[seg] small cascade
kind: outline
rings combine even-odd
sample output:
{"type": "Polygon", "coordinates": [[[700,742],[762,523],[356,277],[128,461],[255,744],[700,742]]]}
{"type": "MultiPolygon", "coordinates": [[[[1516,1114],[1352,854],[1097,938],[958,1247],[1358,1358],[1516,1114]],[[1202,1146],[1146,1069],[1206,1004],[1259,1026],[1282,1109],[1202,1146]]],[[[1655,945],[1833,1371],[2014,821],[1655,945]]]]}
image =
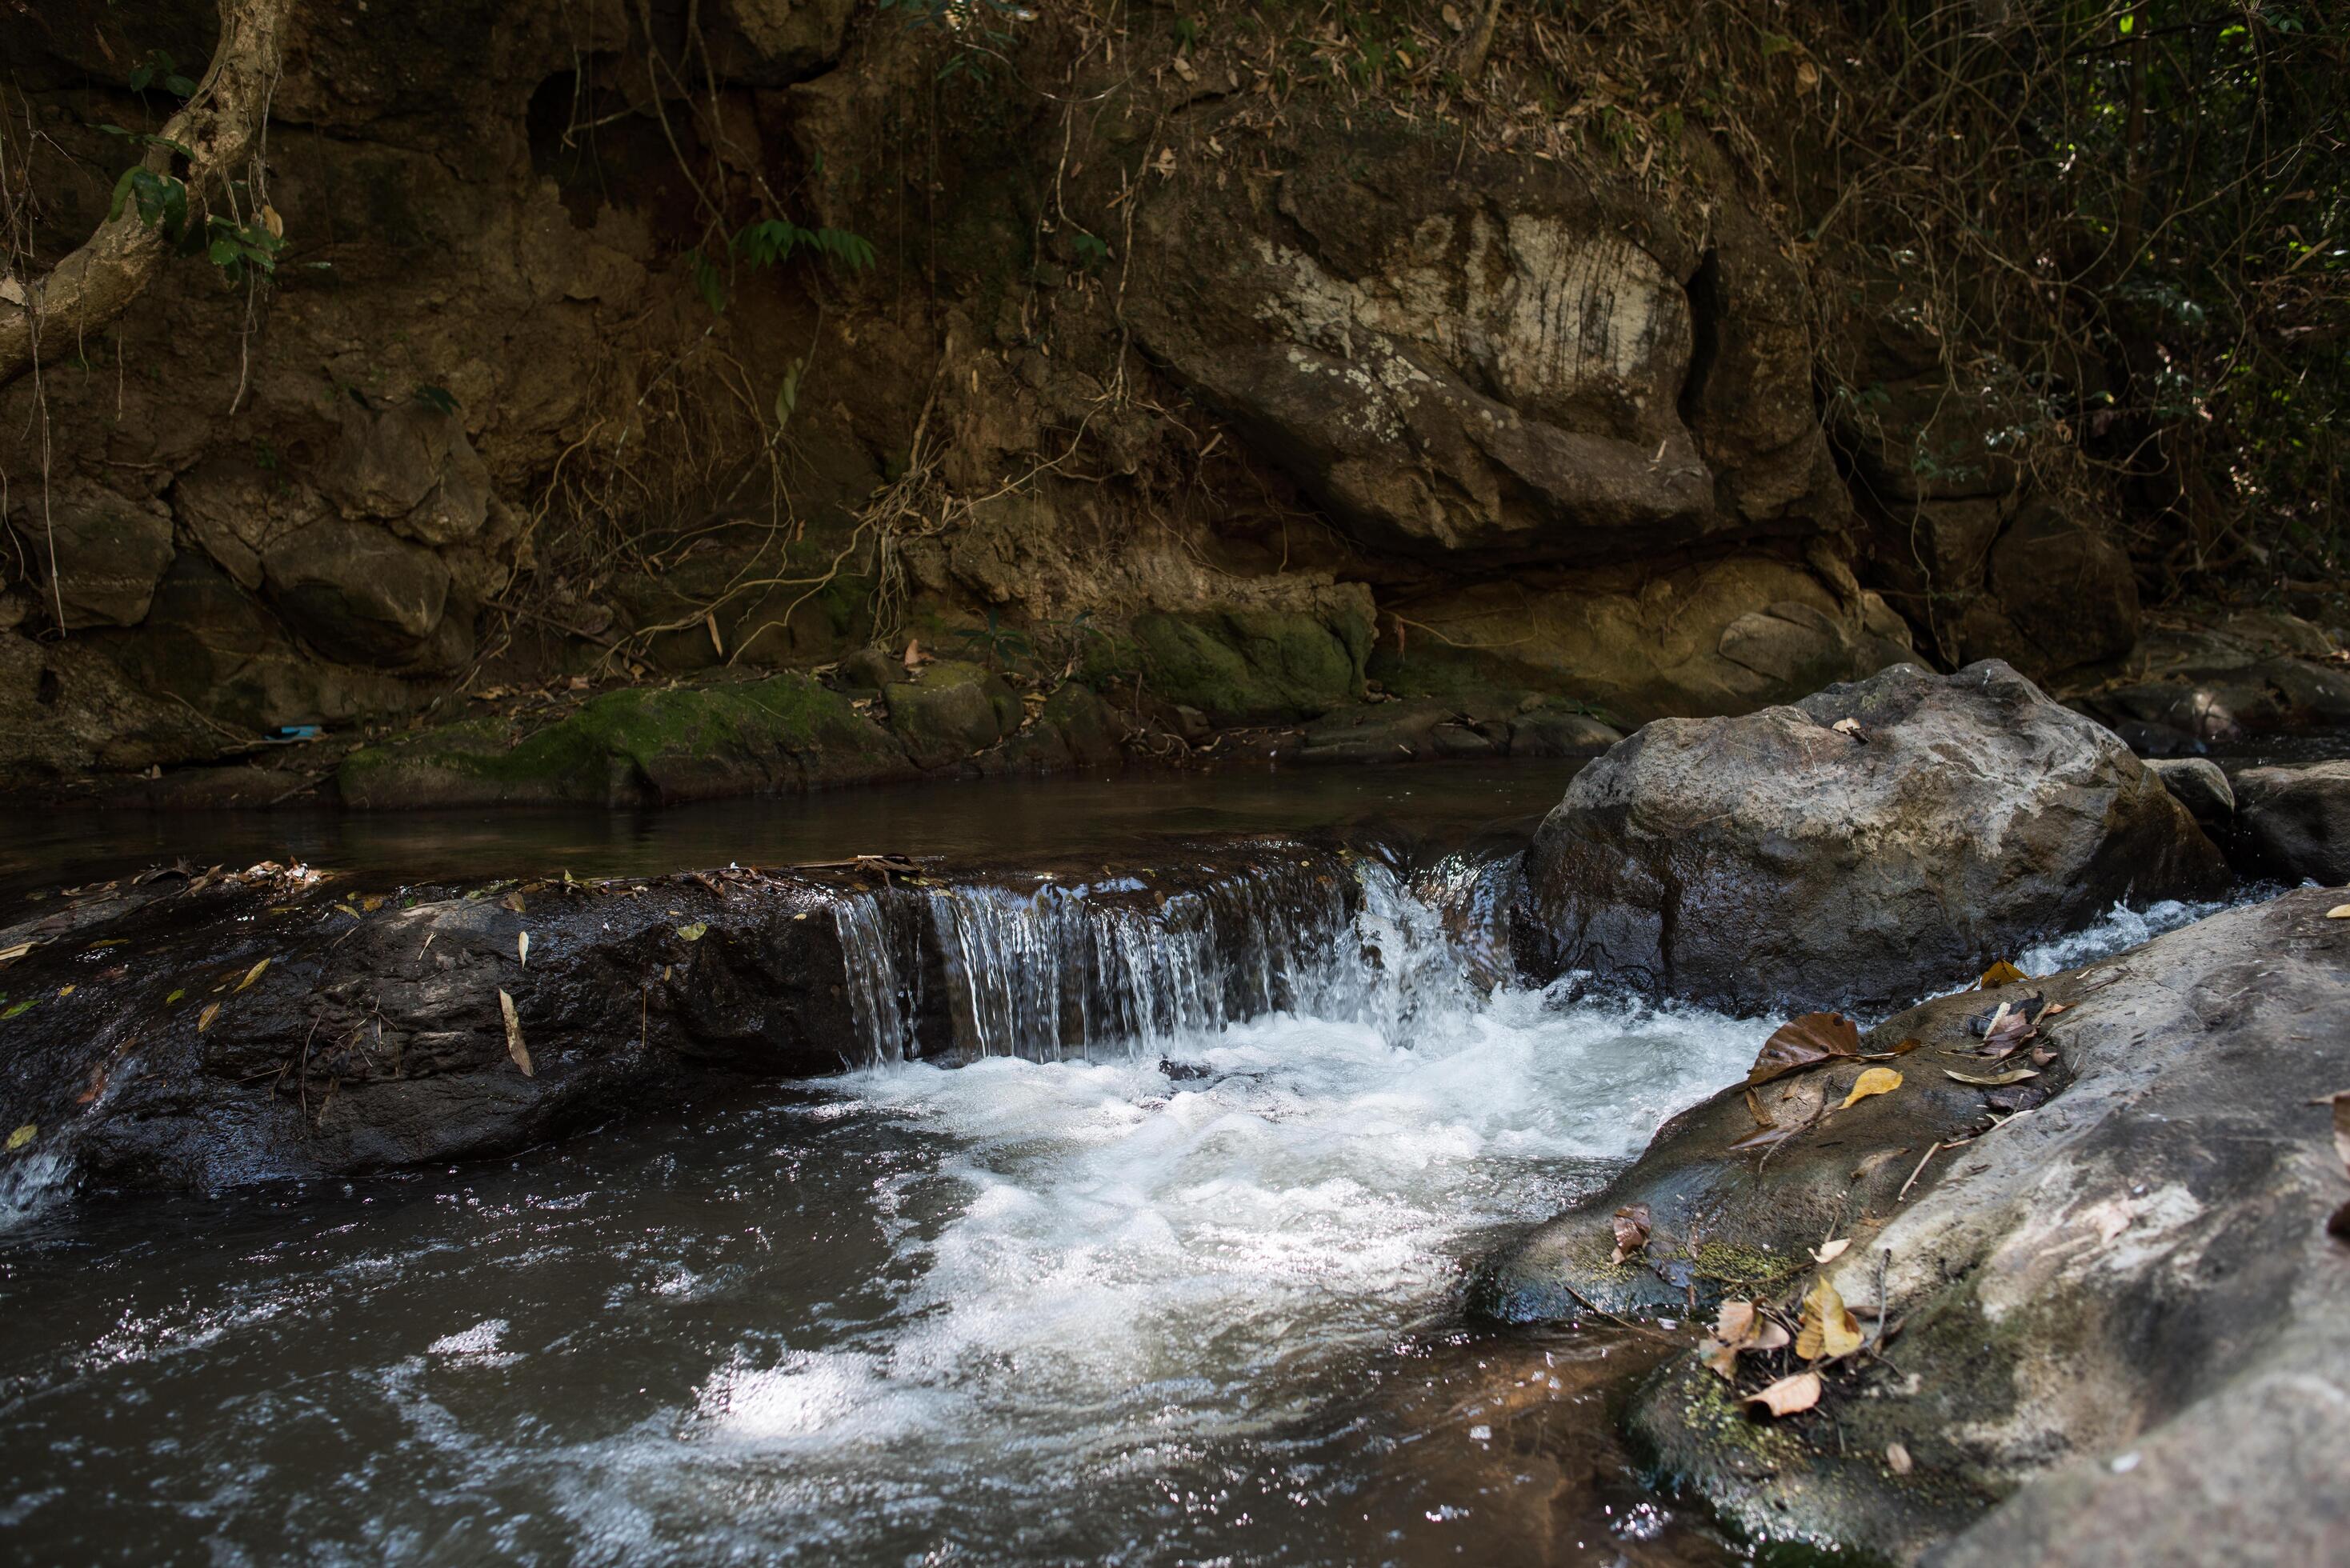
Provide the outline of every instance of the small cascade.
{"type": "Polygon", "coordinates": [[[1044,878],[1026,888],[996,882],[856,892],[836,905],[851,1005],[868,1065],[916,1057],[1013,1055],[1043,1062],[1107,1052],[1138,1053],[1215,1033],[1227,1024],[1281,1012],[1360,1018],[1399,1034],[1425,1005],[1455,1002],[1469,990],[1442,909],[1430,906],[1379,861],[1349,854],[1278,846],[1230,865],[1178,867],[1079,883],[1044,878]]]}

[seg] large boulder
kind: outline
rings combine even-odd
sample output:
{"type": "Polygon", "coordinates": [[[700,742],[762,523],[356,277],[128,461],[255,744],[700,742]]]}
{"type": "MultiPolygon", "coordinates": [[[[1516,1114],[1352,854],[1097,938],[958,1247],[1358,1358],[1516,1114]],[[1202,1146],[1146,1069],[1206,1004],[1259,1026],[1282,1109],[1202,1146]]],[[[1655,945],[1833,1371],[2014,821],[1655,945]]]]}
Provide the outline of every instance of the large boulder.
{"type": "Polygon", "coordinates": [[[2214,896],[2229,882],[2219,851],[2157,778],[2103,727],[2056,704],[2003,662],[1985,661],[1944,678],[1907,664],[1742,718],[1657,721],[1580,773],[1530,847],[1512,934],[1523,968],[1540,981],[1581,968],[1654,991],[1743,1010],[1785,1000],[1876,1007],[1914,997],[2043,934],[2083,925],[2119,900],[2214,896]]]}
{"type": "Polygon", "coordinates": [[[449,572],[433,552],[397,538],[380,527],[333,519],[316,522],[273,543],[261,560],[271,597],[286,623],[329,657],[359,664],[397,664],[417,659],[442,622],[450,590],[449,572]]]}
{"type": "Polygon", "coordinates": [[[2350,760],[2301,765],[2251,768],[2236,774],[2231,780],[2236,804],[2236,849],[2244,866],[2253,873],[2293,882],[2314,880],[2327,886],[2350,882],[2350,760]]]}
{"type": "Polygon", "coordinates": [[[1634,191],[1544,163],[1473,154],[1396,119],[1306,122],[1301,118],[1267,166],[1230,180],[1180,182],[1139,213],[1133,243],[1159,272],[1125,306],[1145,347],[1265,455],[1289,471],[1340,527],[1362,543],[1405,553],[1558,562],[1648,556],[1703,540],[1813,531],[1846,511],[1809,400],[1809,348],[1799,275],[1759,218],[1730,208],[1703,237],[1634,191]]]}
{"type": "Polygon", "coordinates": [[[39,596],[45,608],[63,607],[66,629],[82,629],[94,625],[135,626],[147,618],[156,585],[172,561],[172,530],[170,511],[150,499],[130,497],[83,480],[60,478],[44,497],[37,486],[27,487],[12,517],[24,555],[47,589],[39,596]],[[53,563],[55,581],[47,584],[53,563]]]}
{"type": "Polygon", "coordinates": [[[1879,1052],[1913,1039],[1898,1088],[1835,1110],[1864,1064],[1850,1060],[1767,1082],[1755,1097],[1790,1137],[1764,1146],[1746,1092],[1735,1086],[1670,1122],[1638,1162],[1488,1270],[1484,1308],[1520,1320],[1660,1307],[1679,1316],[1734,1296],[1789,1308],[1825,1274],[1879,1349],[1831,1366],[1818,1409],[1773,1423],[1741,1409],[1738,1397],[1801,1361],[1746,1356],[1734,1386],[1685,1355],[1637,1397],[1629,1418],[1666,1473],[1691,1486],[1747,1532],[1909,1562],[1956,1531],[1933,1561],[1944,1563],[2106,1563],[2122,1535],[2148,1544],[2132,1561],[2305,1563],[2336,1560],[2350,1533],[2350,1361],[2339,1328],[2350,1308],[2350,1256],[2327,1226],[2350,1192],[2324,1096],[2350,1085],[2350,923],[2324,918],[2339,891],[2308,890],[2219,914],[2123,954],[2041,980],[1937,999],[1885,1022],[1859,1043],[1879,1052]],[[1991,1063],[1970,1022],[2002,1003],[2064,1003],[2025,1046],[2049,1055],[1991,1063]],[[1612,1215],[1635,1201],[1651,1205],[1651,1238],[1637,1256],[1612,1264],[1612,1215]],[[1955,1080],[2037,1070],[2038,1077],[1996,1087],[1955,1080]],[[1815,1268],[1812,1252],[1831,1236],[1849,1243],[1815,1268]]]}

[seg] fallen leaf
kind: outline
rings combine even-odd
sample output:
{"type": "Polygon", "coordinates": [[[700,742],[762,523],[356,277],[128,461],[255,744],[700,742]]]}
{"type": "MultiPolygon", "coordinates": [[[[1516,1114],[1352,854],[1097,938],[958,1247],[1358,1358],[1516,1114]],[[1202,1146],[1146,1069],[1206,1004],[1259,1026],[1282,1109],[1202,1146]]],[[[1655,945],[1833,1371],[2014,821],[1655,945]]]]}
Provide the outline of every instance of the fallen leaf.
{"type": "Polygon", "coordinates": [[[1743,1091],[1743,1098],[1746,1108],[1759,1128],[1768,1129],[1776,1127],[1774,1121],[1764,1110],[1752,1089],[1749,1087],[1743,1091]]]}
{"type": "Polygon", "coordinates": [[[1721,1303],[1711,1336],[1700,1347],[1700,1362],[1726,1379],[1734,1379],[1736,1356],[1743,1352],[1766,1352],[1782,1348],[1789,1343],[1788,1333],[1781,1324],[1764,1316],[1752,1301],[1731,1299],[1721,1303]]]}
{"type": "Polygon", "coordinates": [[[1888,1093],[1901,1086],[1904,1076],[1897,1070],[1882,1067],[1870,1067],[1861,1073],[1845,1099],[1840,1103],[1838,1109],[1847,1108],[1862,1099],[1888,1093]]]}
{"type": "Polygon", "coordinates": [[[1837,1359],[1859,1349],[1863,1342],[1859,1325],[1832,1282],[1824,1277],[1817,1280],[1804,1299],[1795,1345],[1797,1355],[1805,1360],[1837,1359]]]}
{"type": "Polygon", "coordinates": [[[167,1006],[174,1005],[185,997],[186,993],[184,988],[179,988],[171,992],[164,1000],[167,1006]]]}
{"type": "Polygon", "coordinates": [[[502,989],[498,993],[509,1055],[525,1076],[536,1076],[532,1060],[525,1045],[515,1005],[510,994],[502,989]]]}
{"type": "Polygon", "coordinates": [[[57,995],[61,999],[71,994],[78,989],[76,985],[68,984],[60,988],[57,995]]]}
{"type": "Polygon", "coordinates": [[[502,906],[514,913],[525,913],[526,908],[525,901],[519,889],[510,892],[500,900],[502,906]]]}
{"type": "Polygon", "coordinates": [[[11,1004],[4,1011],[0,1011],[0,1021],[13,1019],[24,1013],[36,1004],[38,998],[27,998],[11,1004]]]}
{"type": "Polygon", "coordinates": [[[1945,1068],[1945,1075],[1951,1080],[1967,1085],[1988,1087],[2002,1086],[2035,1078],[2039,1075],[2033,1070],[2015,1069],[1994,1075],[1972,1075],[1945,1068]]]}
{"type": "Polygon", "coordinates": [[[1763,1405],[1773,1417],[1783,1417],[1812,1408],[1817,1404],[1822,1393],[1822,1383],[1816,1373],[1806,1371],[1777,1381],[1745,1399],[1744,1403],[1763,1405]]]}
{"type": "Polygon", "coordinates": [[[1827,1241],[1819,1248],[1812,1251],[1811,1255],[1815,1263],[1824,1264],[1832,1262],[1848,1249],[1851,1243],[1848,1237],[1827,1241]]]}
{"type": "Polygon", "coordinates": [[[526,968],[530,943],[529,932],[525,930],[518,933],[517,940],[518,961],[520,967],[526,968]]]}
{"type": "Polygon", "coordinates": [[[26,1123],[18,1127],[10,1134],[5,1145],[5,1151],[13,1152],[31,1142],[37,1133],[36,1124],[26,1123]]]}
{"type": "Polygon", "coordinates": [[[1750,1071],[1747,1082],[1750,1086],[1831,1060],[1858,1054],[1859,1035],[1856,1023],[1837,1013],[1814,1012],[1797,1017],[1782,1025],[1766,1041],[1750,1071]]]}
{"type": "Polygon", "coordinates": [[[271,962],[269,958],[265,957],[255,964],[244,976],[234,990],[240,992],[251,987],[267,970],[271,962]]]}
{"type": "Polygon", "coordinates": [[[1646,1204],[1634,1204],[1617,1209],[1610,1222],[1616,1244],[1610,1262],[1620,1265],[1633,1252],[1646,1246],[1650,1231],[1650,1210],[1646,1204]]]}
{"type": "Polygon", "coordinates": [[[1847,717],[1835,722],[1831,727],[1834,732],[1846,735],[1856,742],[1865,743],[1866,738],[1862,727],[1855,718],[1847,717]]]}
{"type": "Polygon", "coordinates": [[[689,942],[697,941],[704,936],[708,929],[708,922],[697,922],[692,924],[676,928],[676,931],[679,936],[689,942]]]}
{"type": "Polygon", "coordinates": [[[381,895],[370,895],[360,898],[360,906],[366,911],[371,913],[380,909],[386,900],[381,895]]]}
{"type": "Polygon", "coordinates": [[[1989,990],[2022,981],[2029,978],[2021,969],[2010,961],[2002,960],[1995,962],[1983,971],[1979,981],[1977,989],[1989,990]]]}
{"type": "Polygon", "coordinates": [[[2350,1172],[2350,1088],[2346,1088],[2312,1101],[2311,1105],[2326,1105],[2332,1107],[2333,1127],[2336,1154],[2345,1166],[2345,1172],[2350,1172]]]}
{"type": "Polygon", "coordinates": [[[200,1034],[208,1030],[219,1012],[222,1004],[216,1002],[209,1003],[203,1008],[199,1016],[197,1031],[200,1034]]]}
{"type": "Polygon", "coordinates": [[[25,941],[5,949],[0,949],[0,963],[11,962],[26,955],[36,944],[30,941],[25,941]]]}
{"type": "Polygon", "coordinates": [[[2334,907],[2327,911],[2325,918],[2331,919],[2350,919],[2350,904],[2344,904],[2334,907]]]}
{"type": "Polygon", "coordinates": [[[1886,1457],[1888,1467],[1896,1476],[1908,1476],[1913,1469],[1913,1460],[1905,1446],[1897,1441],[1888,1444],[1886,1450],[1886,1457]]]}

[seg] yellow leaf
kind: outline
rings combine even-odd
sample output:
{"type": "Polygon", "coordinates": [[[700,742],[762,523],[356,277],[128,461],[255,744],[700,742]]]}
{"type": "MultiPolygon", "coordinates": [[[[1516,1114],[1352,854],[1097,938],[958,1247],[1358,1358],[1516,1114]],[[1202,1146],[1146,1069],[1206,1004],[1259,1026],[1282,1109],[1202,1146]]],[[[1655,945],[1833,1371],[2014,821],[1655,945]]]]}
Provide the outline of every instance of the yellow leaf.
{"type": "Polygon", "coordinates": [[[1832,1262],[1850,1247],[1850,1239],[1830,1240],[1811,1253],[1815,1263],[1825,1264],[1832,1262]]]}
{"type": "Polygon", "coordinates": [[[697,922],[690,925],[675,928],[679,936],[689,942],[697,941],[707,933],[708,928],[707,922],[697,922]]]}
{"type": "Polygon", "coordinates": [[[1831,1282],[1821,1277],[1804,1299],[1795,1345],[1797,1355],[1806,1360],[1836,1359],[1859,1349],[1863,1342],[1859,1325],[1831,1282]]]}
{"type": "Polygon", "coordinates": [[[270,958],[264,958],[256,962],[244,975],[235,989],[238,992],[249,988],[257,981],[269,967],[271,961],[270,958]]]}
{"type": "Polygon", "coordinates": [[[498,995],[509,1055],[525,1076],[535,1076],[533,1063],[525,1045],[515,1005],[510,994],[500,989],[498,995]]]}
{"type": "Polygon", "coordinates": [[[2344,904],[2334,907],[2327,911],[2325,918],[2331,919],[2350,919],[2350,904],[2344,904]]]}
{"type": "Polygon", "coordinates": [[[517,948],[519,966],[526,969],[530,942],[530,934],[525,930],[517,934],[517,948]]]}
{"type": "Polygon", "coordinates": [[[174,1005],[183,999],[186,993],[184,987],[172,991],[166,997],[165,1002],[166,1006],[174,1005]]]}
{"type": "Polygon", "coordinates": [[[207,1003],[200,1014],[197,1028],[200,1034],[207,1030],[214,1021],[221,1008],[221,1002],[207,1003]]]}
{"type": "Polygon", "coordinates": [[[1744,1402],[1763,1404],[1773,1416],[1781,1417],[1812,1408],[1817,1404],[1822,1392],[1821,1380],[1815,1373],[1806,1371],[1774,1382],[1744,1402]]]}
{"type": "Polygon", "coordinates": [[[2010,961],[2002,960],[1996,962],[1984,971],[1979,981],[1978,989],[1991,989],[2021,981],[2028,978],[2021,969],[2010,961]]]}
{"type": "Polygon", "coordinates": [[[373,912],[380,909],[385,901],[382,895],[369,895],[361,898],[360,903],[362,909],[368,912],[373,912]]]}
{"type": "Polygon", "coordinates": [[[13,1152],[31,1142],[37,1133],[37,1125],[28,1123],[18,1127],[9,1135],[5,1147],[6,1152],[13,1152]]]}
{"type": "Polygon", "coordinates": [[[69,984],[61,988],[57,993],[60,998],[72,994],[77,988],[75,985],[69,984]]]}
{"type": "Polygon", "coordinates": [[[1887,1093],[1898,1088],[1904,1081],[1899,1071],[1884,1067],[1871,1067],[1861,1073],[1846,1098],[1839,1106],[1839,1109],[1848,1107],[1861,1099],[1887,1093]]]}

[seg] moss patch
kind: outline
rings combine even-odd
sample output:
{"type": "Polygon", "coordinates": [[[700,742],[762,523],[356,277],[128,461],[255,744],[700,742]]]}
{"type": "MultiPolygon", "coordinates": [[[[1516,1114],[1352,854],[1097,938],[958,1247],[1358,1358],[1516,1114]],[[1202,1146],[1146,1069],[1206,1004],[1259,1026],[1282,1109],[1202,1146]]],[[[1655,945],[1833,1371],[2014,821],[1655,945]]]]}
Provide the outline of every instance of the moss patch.
{"type": "Polygon", "coordinates": [[[901,750],[838,696],[802,675],[785,674],[762,680],[704,688],[620,691],[597,697],[557,722],[527,734],[491,718],[463,722],[401,742],[359,749],[345,759],[338,778],[345,803],[361,809],[437,805],[608,804],[702,798],[905,776],[911,771],[901,750]]]}
{"type": "Polygon", "coordinates": [[[1151,611],[1132,623],[1149,691],[1158,696],[1201,710],[1219,725],[1290,722],[1312,718],[1361,697],[1372,629],[1367,619],[1354,610],[1314,611],[1234,608],[1180,614],[1151,611]]]}

